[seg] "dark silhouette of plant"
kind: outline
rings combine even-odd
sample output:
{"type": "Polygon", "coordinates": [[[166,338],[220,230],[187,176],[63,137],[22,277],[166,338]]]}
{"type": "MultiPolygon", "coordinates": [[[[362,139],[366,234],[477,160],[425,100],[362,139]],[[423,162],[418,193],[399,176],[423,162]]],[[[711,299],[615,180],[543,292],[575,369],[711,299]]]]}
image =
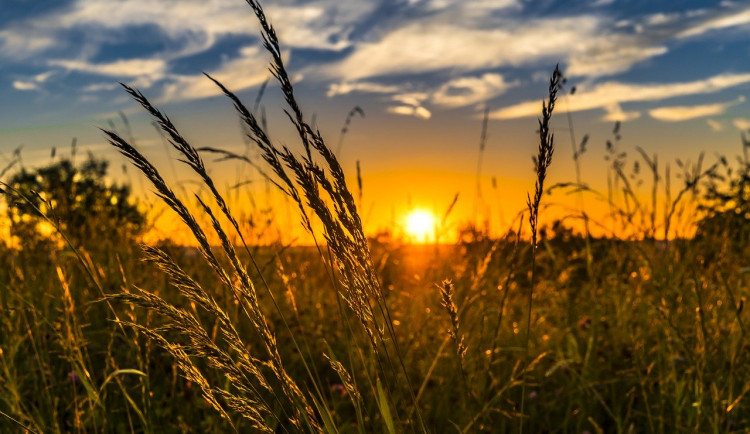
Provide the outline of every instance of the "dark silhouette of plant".
{"type": "Polygon", "coordinates": [[[109,162],[91,157],[78,167],[70,160],[64,159],[44,167],[31,170],[24,168],[12,176],[7,183],[6,191],[10,204],[7,211],[11,224],[11,234],[18,237],[22,246],[29,246],[50,240],[40,224],[47,218],[56,223],[74,245],[95,246],[107,241],[126,242],[135,238],[145,229],[146,218],[132,198],[130,187],[126,185],[108,185],[105,181],[109,162]]]}
{"type": "Polygon", "coordinates": [[[708,181],[703,195],[704,203],[700,208],[707,213],[698,224],[696,235],[700,238],[719,237],[726,237],[733,246],[740,249],[747,245],[750,235],[750,159],[748,155],[750,148],[750,140],[743,133],[742,138],[743,155],[737,159],[738,167],[732,167],[726,157],[720,156],[718,166],[722,171],[713,174],[708,181]]]}

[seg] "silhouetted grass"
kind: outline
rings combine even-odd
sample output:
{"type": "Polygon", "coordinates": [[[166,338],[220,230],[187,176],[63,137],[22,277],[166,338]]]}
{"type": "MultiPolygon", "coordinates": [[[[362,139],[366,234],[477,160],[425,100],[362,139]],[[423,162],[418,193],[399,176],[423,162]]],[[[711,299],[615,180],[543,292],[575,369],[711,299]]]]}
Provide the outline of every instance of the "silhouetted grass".
{"type": "MultiPolygon", "coordinates": [[[[260,23],[264,45],[271,55],[271,73],[282,89],[291,125],[298,134],[302,154],[273,141],[260,120],[229,87],[208,76],[231,102],[262,161],[220,149],[194,147],[172,121],[135,88],[122,86],[151,116],[180,159],[200,180],[200,193],[186,199],[132,143],[112,129],[103,131],[108,141],[132,163],[194,238],[195,248],[170,243],[142,246],[112,238],[98,243],[52,243],[0,248],[0,431],[63,432],[550,432],[743,432],[750,429],[746,400],[750,367],[744,305],[749,289],[748,239],[750,163],[745,155],[738,169],[723,158],[713,165],[679,163],[684,185],[672,195],[669,167],[638,147],[651,183],[646,202],[638,189],[640,169],[628,173],[618,125],[609,146],[610,192],[600,193],[577,181],[544,189],[553,154],[552,115],[563,74],[555,68],[540,119],[534,190],[514,229],[496,238],[480,231],[452,246],[409,246],[387,237],[368,239],[362,227],[360,211],[335,154],[301,111],[282,58],[279,39],[258,2],[247,0],[260,23]],[[250,165],[295,204],[298,219],[316,242],[314,246],[252,245],[239,210],[219,191],[202,158],[205,151],[250,165]],[[610,204],[610,220],[595,221],[582,208],[573,212],[587,223],[583,236],[560,222],[543,223],[547,194],[559,188],[594,195],[610,204]],[[669,238],[678,222],[683,235],[697,227],[697,236],[669,238]],[[614,235],[598,238],[588,235],[588,224],[614,235]]],[[[64,235],[51,202],[33,211],[64,235]]],[[[9,202],[34,203],[12,185],[0,184],[9,202]]],[[[11,173],[15,158],[0,175],[11,173]]]]}

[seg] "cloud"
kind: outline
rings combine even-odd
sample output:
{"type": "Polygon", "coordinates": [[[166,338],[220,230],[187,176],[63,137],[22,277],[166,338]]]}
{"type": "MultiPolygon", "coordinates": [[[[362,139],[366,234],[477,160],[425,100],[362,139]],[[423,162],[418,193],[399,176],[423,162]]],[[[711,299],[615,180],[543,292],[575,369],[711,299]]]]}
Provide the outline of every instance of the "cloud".
{"type": "Polygon", "coordinates": [[[635,64],[667,53],[668,49],[663,46],[645,47],[638,43],[636,38],[632,36],[616,35],[611,35],[590,42],[588,48],[572,54],[569,59],[566,74],[570,76],[601,76],[614,74],[628,70],[635,64]]]}
{"type": "Polygon", "coordinates": [[[431,118],[431,112],[427,109],[423,107],[419,106],[415,107],[415,106],[402,105],[400,106],[393,106],[388,108],[387,112],[401,115],[414,116],[426,120],[431,118]]]}
{"type": "Polygon", "coordinates": [[[462,77],[451,80],[439,87],[430,100],[435,104],[447,107],[459,107],[486,101],[502,94],[518,83],[509,83],[505,81],[502,75],[494,73],[487,73],[479,77],[462,77]]]}
{"type": "Polygon", "coordinates": [[[750,120],[749,120],[742,118],[736,118],[732,120],[732,123],[738,130],[743,131],[749,131],[750,129],[750,120]]]}
{"type": "Polygon", "coordinates": [[[141,76],[156,77],[163,77],[167,68],[167,64],[163,59],[136,59],[118,60],[113,62],[103,63],[91,63],[79,60],[52,60],[47,63],[52,66],[58,66],[70,71],[75,71],[107,76],[118,77],[137,77],[141,76]]]}
{"type": "Polygon", "coordinates": [[[92,92],[109,91],[117,89],[118,85],[115,83],[95,83],[90,85],[85,86],[82,90],[85,92],[92,92]]]}
{"type": "Polygon", "coordinates": [[[486,73],[479,76],[466,76],[454,78],[440,85],[424,91],[417,92],[409,91],[409,85],[389,85],[366,81],[354,82],[345,82],[331,85],[327,93],[328,98],[355,92],[390,94],[392,100],[411,106],[420,106],[427,100],[436,105],[449,108],[460,107],[483,102],[503,94],[510,88],[517,85],[517,82],[507,82],[502,75],[495,73],[486,73]]]}
{"type": "Polygon", "coordinates": [[[692,37],[704,34],[710,31],[735,27],[750,25],[750,7],[743,10],[738,10],[735,8],[728,8],[729,10],[723,11],[716,16],[710,17],[695,24],[690,26],[686,29],[679,32],[676,36],[680,38],[692,37]]]}
{"type": "Polygon", "coordinates": [[[657,119],[662,121],[675,122],[683,121],[697,118],[717,115],[722,114],[729,108],[745,101],[744,97],[740,97],[735,101],[724,103],[718,103],[705,105],[683,106],[677,106],[663,107],[650,110],[649,114],[652,118],[657,119]]]}
{"type": "MultiPolygon", "coordinates": [[[[637,65],[667,54],[675,39],[698,36],[717,30],[750,25],[750,7],[731,4],[703,10],[628,16],[624,21],[608,7],[587,12],[545,12],[542,16],[521,0],[410,0],[406,1],[338,0],[281,0],[269,3],[265,9],[285,49],[324,51],[326,56],[316,56],[307,51],[298,57],[306,76],[321,82],[329,97],[357,92],[391,95],[420,90],[430,94],[424,101],[443,107],[467,106],[499,96],[516,83],[506,81],[500,68],[525,67],[564,63],[567,77],[595,78],[622,73],[637,65]]],[[[240,0],[69,0],[68,5],[0,28],[0,54],[11,61],[30,62],[94,75],[131,79],[145,87],[163,84],[162,97],[171,100],[198,98],[216,93],[201,75],[183,72],[190,56],[211,51],[204,59],[216,59],[220,41],[259,45],[258,26],[250,8],[240,0]],[[159,48],[146,44],[134,47],[142,50],[138,58],[118,58],[104,49],[106,43],[119,43],[142,29],[159,34],[159,48]],[[84,45],[78,47],[71,36],[86,35],[84,45]]],[[[221,75],[238,90],[264,81],[265,58],[233,51],[205,68],[221,75]],[[231,71],[229,67],[246,68],[247,74],[231,71]],[[259,59],[260,65],[254,65],[249,59],[259,59]]],[[[593,108],[611,108],[606,116],[634,116],[613,109],[613,103],[629,101],[593,94],[598,100],[593,108]]],[[[18,87],[40,87],[40,82],[16,76],[18,87]]],[[[108,89],[88,82],[79,85],[90,93],[108,89]]],[[[592,6],[610,6],[614,0],[589,0],[592,6]]],[[[643,95],[634,101],[659,99],[643,95]]]]}
{"type": "Polygon", "coordinates": [[[53,37],[43,33],[38,33],[32,28],[21,26],[13,26],[0,31],[0,53],[10,58],[21,59],[27,59],[32,57],[39,52],[53,47],[60,42],[53,37]]]}
{"type": "Polygon", "coordinates": [[[13,81],[12,85],[14,89],[22,91],[40,90],[40,85],[47,81],[47,80],[56,73],[53,71],[46,72],[34,75],[25,80],[17,80],[13,81]]]}
{"type": "Polygon", "coordinates": [[[473,12],[479,14],[486,13],[487,10],[497,10],[513,8],[519,8],[522,6],[520,1],[516,0],[409,0],[409,4],[422,6],[431,11],[442,10],[450,8],[459,9],[463,12],[473,12]]]}
{"type": "Polygon", "coordinates": [[[13,88],[17,90],[24,91],[38,90],[38,85],[35,83],[31,82],[19,81],[17,80],[12,83],[13,88]]]}
{"type": "MultiPolygon", "coordinates": [[[[233,91],[240,91],[263,83],[269,76],[266,55],[262,48],[255,46],[249,46],[239,50],[242,57],[224,62],[216,69],[209,72],[212,77],[221,82],[233,91]]],[[[203,98],[221,94],[220,89],[203,74],[187,76],[183,75],[171,75],[167,77],[169,83],[165,85],[160,99],[165,102],[169,102],[203,98]]],[[[284,57],[288,58],[288,53],[284,53],[284,57]]]]}
{"type": "Polygon", "coordinates": [[[368,93],[383,93],[387,94],[399,92],[403,90],[402,86],[394,85],[388,85],[372,82],[345,82],[341,83],[335,83],[330,85],[327,94],[326,94],[328,98],[340,95],[344,95],[357,92],[368,93]]]}
{"type": "MultiPolygon", "coordinates": [[[[661,84],[633,84],[611,81],[595,85],[589,89],[582,85],[574,97],[569,98],[566,108],[572,112],[590,110],[600,108],[606,108],[611,105],[630,102],[653,101],[683,96],[712,93],[750,82],[750,73],[742,74],[721,74],[702,80],[688,82],[661,84]]],[[[510,119],[538,115],[540,108],[540,100],[530,100],[491,112],[491,117],[495,119],[510,119]]]]}
{"type": "Polygon", "coordinates": [[[413,92],[409,93],[403,93],[393,96],[392,99],[403,104],[415,106],[419,106],[423,104],[423,102],[429,98],[429,94],[425,92],[413,92]]]}
{"type": "MultiPolygon", "coordinates": [[[[174,61],[213,49],[217,43],[230,37],[242,36],[260,46],[258,25],[252,11],[244,2],[233,0],[133,0],[121,1],[101,0],[73,0],[66,6],[59,7],[47,14],[38,15],[0,28],[0,55],[13,62],[28,63],[28,59],[34,58],[34,63],[94,75],[132,79],[141,87],[149,87],[160,81],[166,82],[164,97],[182,99],[194,95],[199,98],[213,93],[199,74],[188,75],[174,73],[174,61]],[[142,32],[144,28],[158,33],[161,47],[157,50],[150,48],[138,58],[111,58],[117,52],[103,52],[104,44],[128,39],[133,32],[142,32]],[[75,45],[71,36],[80,33],[87,35],[83,45],[75,45]],[[185,85],[187,89],[177,90],[176,85],[185,85]]],[[[338,51],[351,47],[350,35],[358,23],[378,6],[369,0],[348,0],[344,2],[328,0],[289,0],[269,5],[264,8],[286,49],[293,48],[338,51]]],[[[260,65],[251,65],[243,53],[233,53],[212,69],[240,90],[257,82],[258,69],[267,67],[267,60],[262,57],[260,65]],[[232,66],[251,72],[247,74],[230,72],[232,66]]],[[[29,88],[33,81],[18,80],[17,87],[29,88]]],[[[103,86],[88,86],[85,91],[92,92],[108,89],[103,86]]]]}
{"type": "Polygon", "coordinates": [[[638,111],[630,111],[626,112],[622,110],[621,105],[617,103],[613,103],[605,107],[607,113],[601,120],[608,122],[626,122],[631,121],[637,119],[641,117],[641,113],[638,111]]]}
{"type": "Polygon", "coordinates": [[[595,13],[537,18],[511,12],[500,15],[488,10],[480,14],[468,14],[465,9],[442,11],[410,20],[406,20],[365,35],[363,39],[353,42],[351,55],[335,64],[321,68],[325,77],[349,81],[378,77],[451,71],[474,72],[508,66],[534,66],[549,61],[561,61],[567,65],[566,76],[599,77],[628,71],[635,65],[668,53],[670,43],[686,32],[697,34],[705,28],[724,28],[744,22],[746,14],[750,15],[750,8],[735,15],[720,8],[706,12],[690,10],[680,13],[657,13],[620,21],[603,13],[595,13]]]}
{"type": "MultiPolygon", "coordinates": [[[[572,51],[584,56],[610,56],[606,50],[628,41],[614,38],[603,47],[593,42],[598,39],[607,21],[598,16],[558,17],[551,19],[534,19],[520,22],[516,20],[503,20],[482,26],[468,26],[457,23],[448,15],[408,22],[372,40],[358,44],[351,55],[339,62],[321,69],[324,75],[350,81],[399,74],[416,74],[446,70],[473,71],[477,70],[537,63],[543,60],[559,59],[572,51]]],[[[627,66],[617,57],[617,65],[602,67],[608,60],[602,58],[596,69],[602,71],[611,71],[621,69],[627,66]]]]}
{"type": "MultiPolygon", "coordinates": [[[[31,18],[0,31],[0,51],[15,58],[26,58],[66,45],[66,33],[76,30],[86,32],[90,44],[95,45],[97,40],[104,40],[103,35],[122,34],[123,29],[152,26],[164,34],[168,48],[161,57],[178,58],[209,50],[220,39],[229,35],[244,35],[257,39],[259,31],[251,10],[245,3],[232,0],[134,0],[122,1],[100,0],[75,0],[68,7],[56,10],[52,13],[31,18]]],[[[265,10],[286,47],[341,50],[350,46],[349,35],[353,31],[355,23],[373,11],[376,5],[366,0],[349,0],[345,2],[318,0],[314,1],[297,1],[268,5],[265,10]]]]}
{"type": "Polygon", "coordinates": [[[387,112],[401,115],[414,116],[425,120],[431,118],[432,114],[431,111],[424,107],[423,103],[429,98],[430,94],[423,92],[414,92],[410,93],[403,93],[392,96],[391,99],[400,104],[395,106],[391,106],[387,108],[387,112]]]}
{"type": "Polygon", "coordinates": [[[724,130],[724,125],[720,122],[712,119],[708,119],[707,122],[708,126],[710,127],[712,131],[716,132],[720,132],[724,130]]]}

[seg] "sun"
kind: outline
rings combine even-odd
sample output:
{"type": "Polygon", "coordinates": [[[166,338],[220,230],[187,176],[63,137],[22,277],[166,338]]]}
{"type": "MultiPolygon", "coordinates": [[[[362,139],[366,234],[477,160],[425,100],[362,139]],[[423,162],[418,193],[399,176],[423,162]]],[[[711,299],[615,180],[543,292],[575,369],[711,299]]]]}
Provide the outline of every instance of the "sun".
{"type": "Polygon", "coordinates": [[[415,209],[408,214],[405,218],[405,231],[411,241],[425,243],[432,241],[434,239],[436,219],[432,213],[428,211],[420,209],[415,209]]]}

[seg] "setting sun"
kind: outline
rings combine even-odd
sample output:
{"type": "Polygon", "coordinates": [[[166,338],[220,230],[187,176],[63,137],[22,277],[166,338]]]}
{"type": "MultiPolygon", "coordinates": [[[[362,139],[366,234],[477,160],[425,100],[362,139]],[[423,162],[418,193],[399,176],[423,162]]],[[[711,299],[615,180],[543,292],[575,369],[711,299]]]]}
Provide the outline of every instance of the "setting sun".
{"type": "Polygon", "coordinates": [[[405,230],[408,237],[415,242],[428,242],[434,239],[435,227],[435,217],[431,212],[417,208],[407,215],[405,221],[405,230]]]}

